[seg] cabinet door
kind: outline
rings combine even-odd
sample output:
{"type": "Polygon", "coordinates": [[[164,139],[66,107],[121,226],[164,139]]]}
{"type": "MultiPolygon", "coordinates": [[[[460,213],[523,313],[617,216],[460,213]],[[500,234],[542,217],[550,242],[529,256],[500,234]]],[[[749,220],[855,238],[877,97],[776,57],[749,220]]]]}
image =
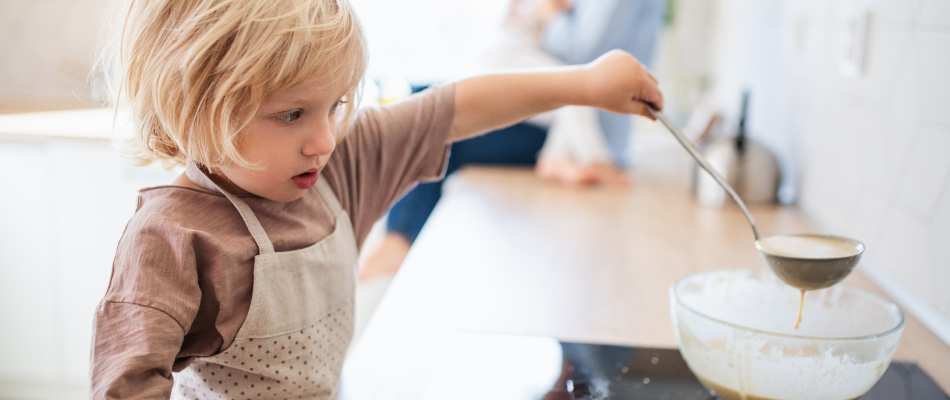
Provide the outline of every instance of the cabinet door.
{"type": "Polygon", "coordinates": [[[53,262],[56,251],[53,238],[54,224],[51,200],[54,189],[49,181],[52,172],[48,163],[49,147],[46,142],[26,142],[0,141],[0,230],[0,325],[0,361],[0,380],[46,382],[56,379],[57,360],[56,356],[58,328],[56,279],[53,262]]]}
{"type": "Polygon", "coordinates": [[[135,212],[139,188],[170,183],[180,171],[171,172],[155,167],[134,167],[119,157],[107,141],[44,139],[33,141],[17,141],[0,139],[0,328],[0,397],[71,398],[86,398],[93,315],[108,286],[116,247],[128,221],[135,212]]]}

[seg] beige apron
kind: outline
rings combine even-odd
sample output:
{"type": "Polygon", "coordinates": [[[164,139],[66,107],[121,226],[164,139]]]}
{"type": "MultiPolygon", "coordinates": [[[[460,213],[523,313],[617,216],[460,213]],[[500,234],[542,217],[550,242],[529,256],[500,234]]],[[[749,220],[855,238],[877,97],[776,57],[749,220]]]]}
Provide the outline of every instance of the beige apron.
{"type": "Polygon", "coordinates": [[[215,356],[197,358],[188,368],[174,374],[174,387],[171,398],[204,400],[225,399],[328,399],[334,396],[346,351],[352,337],[354,322],[353,317],[357,254],[356,243],[350,219],[323,177],[318,178],[317,189],[335,216],[335,229],[328,237],[313,245],[299,250],[276,253],[271,242],[253,212],[243,200],[221,189],[193,164],[188,163],[186,175],[201,186],[215,187],[231,201],[240,213],[260,250],[254,261],[252,297],[248,315],[230,347],[215,356]]]}

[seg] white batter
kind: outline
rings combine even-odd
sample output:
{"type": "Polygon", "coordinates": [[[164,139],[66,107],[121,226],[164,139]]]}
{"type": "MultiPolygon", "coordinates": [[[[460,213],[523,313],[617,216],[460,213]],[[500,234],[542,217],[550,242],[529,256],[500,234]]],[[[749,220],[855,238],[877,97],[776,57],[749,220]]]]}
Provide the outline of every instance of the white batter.
{"type": "Polygon", "coordinates": [[[775,255],[800,258],[812,258],[816,259],[849,257],[861,253],[859,247],[847,241],[830,237],[804,236],[780,235],[757,240],[762,251],[775,255]]]}

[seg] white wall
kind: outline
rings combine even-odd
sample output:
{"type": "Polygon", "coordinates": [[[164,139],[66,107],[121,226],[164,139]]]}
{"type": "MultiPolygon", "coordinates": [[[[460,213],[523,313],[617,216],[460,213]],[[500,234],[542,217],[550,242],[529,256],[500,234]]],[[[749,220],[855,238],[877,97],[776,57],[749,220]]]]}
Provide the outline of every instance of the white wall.
{"type": "MultiPolygon", "coordinates": [[[[111,0],[0,0],[0,106],[45,109],[94,107],[92,91],[87,81],[93,63],[97,36],[111,0]]],[[[428,83],[470,75],[480,70],[479,57],[494,38],[490,31],[503,19],[507,0],[405,0],[395,1],[373,0],[351,0],[358,10],[365,28],[371,51],[369,76],[374,79],[396,76],[418,83],[428,83]]]]}
{"type": "Polygon", "coordinates": [[[40,108],[47,108],[51,105],[76,108],[87,106],[91,92],[86,82],[93,62],[95,44],[109,0],[0,0],[0,77],[0,103],[35,104],[40,108]]]}
{"type": "Polygon", "coordinates": [[[484,71],[483,54],[497,39],[496,30],[504,18],[508,0],[350,0],[357,10],[365,31],[370,56],[367,77],[376,80],[393,77],[405,79],[415,84],[429,84],[473,75],[484,71]]]}
{"type": "Polygon", "coordinates": [[[714,36],[713,95],[718,105],[735,117],[742,88],[751,88],[750,121],[751,135],[777,152],[786,173],[785,195],[797,194],[799,206],[827,232],[851,236],[867,243],[865,270],[899,301],[950,343],[950,238],[950,0],[718,0],[714,36]],[[848,22],[865,11],[871,15],[863,70],[855,77],[841,72],[842,46],[848,22]]]}

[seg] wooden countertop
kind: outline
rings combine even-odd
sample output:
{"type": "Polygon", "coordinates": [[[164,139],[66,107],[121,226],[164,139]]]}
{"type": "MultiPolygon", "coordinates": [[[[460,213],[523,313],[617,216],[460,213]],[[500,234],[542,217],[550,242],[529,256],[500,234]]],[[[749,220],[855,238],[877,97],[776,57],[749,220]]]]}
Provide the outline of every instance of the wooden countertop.
{"type": "MultiPolygon", "coordinates": [[[[668,287],[680,277],[700,271],[740,268],[765,268],[753,244],[753,235],[737,207],[707,208],[696,203],[689,190],[691,163],[674,145],[663,145],[648,153],[634,170],[635,186],[626,193],[594,188],[573,188],[540,182],[528,168],[478,167],[463,169],[447,183],[444,195],[348,359],[344,369],[341,399],[421,398],[427,378],[440,359],[441,346],[453,332],[467,331],[547,335],[570,341],[673,348],[677,347],[669,316],[668,287]]],[[[909,314],[895,360],[915,361],[950,394],[950,348],[909,314]]],[[[814,231],[813,225],[794,207],[752,206],[752,212],[763,235],[814,231]]],[[[888,297],[858,271],[845,282],[888,297]]]]}

